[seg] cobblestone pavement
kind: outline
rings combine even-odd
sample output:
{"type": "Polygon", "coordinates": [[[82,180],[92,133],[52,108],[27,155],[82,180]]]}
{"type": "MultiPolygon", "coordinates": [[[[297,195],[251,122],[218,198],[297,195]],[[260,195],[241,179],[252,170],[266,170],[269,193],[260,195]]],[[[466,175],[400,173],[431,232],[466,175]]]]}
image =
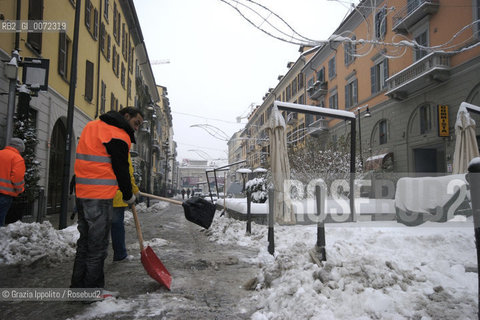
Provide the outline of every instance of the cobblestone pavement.
{"type": "MultiPolygon", "coordinates": [[[[120,299],[130,302],[134,301],[133,311],[105,314],[97,317],[103,319],[128,319],[139,318],[138,313],[147,303],[151,310],[155,300],[144,301],[147,293],[162,297],[158,303],[161,312],[151,316],[145,314],[140,318],[158,319],[249,319],[256,307],[250,304],[248,297],[253,292],[242,289],[242,285],[255,276],[258,271],[257,267],[247,263],[242,258],[253,257],[256,253],[247,248],[221,245],[209,241],[203,229],[185,220],[182,206],[171,205],[159,213],[139,213],[143,234],[144,242],[158,237],[169,244],[158,247],[151,245],[157,255],[172,275],[173,280],[170,292],[148,276],[141,263],[137,237],[133,220],[126,225],[126,240],[129,254],[134,256],[133,260],[115,263],[111,261],[113,254],[110,247],[105,263],[106,289],[120,291],[120,299]],[[164,304],[164,298],[180,303],[164,304]]],[[[0,266],[0,286],[4,288],[67,288],[69,284],[74,258],[65,263],[52,265],[42,260],[28,266],[0,266]]],[[[30,302],[25,301],[0,303],[1,319],[72,319],[83,314],[97,303],[87,305],[77,302],[30,302]]]]}

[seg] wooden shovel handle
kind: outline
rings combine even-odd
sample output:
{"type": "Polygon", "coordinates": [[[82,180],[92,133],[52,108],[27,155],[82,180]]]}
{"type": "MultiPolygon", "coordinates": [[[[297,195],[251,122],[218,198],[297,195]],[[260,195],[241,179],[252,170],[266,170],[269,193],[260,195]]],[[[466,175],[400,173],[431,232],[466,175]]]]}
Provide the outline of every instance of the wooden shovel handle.
{"type": "Polygon", "coordinates": [[[140,251],[143,252],[144,248],[143,241],[143,237],[136,209],[135,204],[132,204],[131,208],[132,210],[136,228],[138,238],[140,247],[140,251]]]}
{"type": "Polygon", "coordinates": [[[182,202],[177,200],[169,199],[171,198],[166,198],[150,194],[141,192],[139,192],[140,195],[151,198],[156,199],[163,201],[169,202],[173,204],[182,205],[182,202]]]}

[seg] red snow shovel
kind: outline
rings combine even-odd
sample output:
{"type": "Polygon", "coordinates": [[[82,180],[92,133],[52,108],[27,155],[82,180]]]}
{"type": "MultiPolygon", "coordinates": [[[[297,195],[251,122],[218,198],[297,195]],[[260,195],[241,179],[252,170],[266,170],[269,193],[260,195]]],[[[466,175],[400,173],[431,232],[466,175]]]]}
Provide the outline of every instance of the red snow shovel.
{"type": "Polygon", "coordinates": [[[171,285],[172,279],[171,275],[163,264],[160,260],[156,255],[153,250],[150,246],[144,247],[142,234],[139,222],[135,205],[132,205],[132,210],[134,218],[141,251],[141,261],[145,269],[150,276],[158,282],[163,285],[169,290],[171,285]]]}

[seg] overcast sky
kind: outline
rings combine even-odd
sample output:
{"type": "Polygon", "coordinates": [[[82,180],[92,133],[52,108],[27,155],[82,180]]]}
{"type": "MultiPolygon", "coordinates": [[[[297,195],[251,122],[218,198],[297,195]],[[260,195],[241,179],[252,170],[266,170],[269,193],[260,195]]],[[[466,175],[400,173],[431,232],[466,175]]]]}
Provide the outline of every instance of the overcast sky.
{"type": "MultiPolygon", "coordinates": [[[[204,128],[190,126],[207,124],[222,130],[229,136],[244,127],[245,118],[240,125],[236,121],[236,117],[248,115],[250,104],[258,105],[262,103],[262,98],[269,88],[273,88],[278,84],[277,76],[286,74],[288,61],[297,61],[299,46],[283,42],[268,36],[247,22],[231,7],[219,0],[134,0],[149,56],[151,62],[162,59],[170,59],[170,64],[154,64],[152,67],[157,84],[167,87],[173,119],[174,139],[177,143],[178,161],[185,159],[201,159],[199,153],[208,155],[210,159],[227,158],[227,143],[210,135],[204,128]]],[[[257,0],[262,4],[281,16],[291,27],[304,36],[318,40],[325,40],[334,32],[349,11],[351,0],[332,1],[328,0],[257,0]]]]}

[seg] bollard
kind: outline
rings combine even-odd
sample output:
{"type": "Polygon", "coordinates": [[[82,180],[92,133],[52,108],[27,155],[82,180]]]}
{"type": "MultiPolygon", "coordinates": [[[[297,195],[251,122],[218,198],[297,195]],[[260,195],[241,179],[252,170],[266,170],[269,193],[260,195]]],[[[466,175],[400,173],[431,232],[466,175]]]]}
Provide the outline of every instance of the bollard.
{"type": "Polygon", "coordinates": [[[45,190],[44,188],[40,188],[39,192],[38,205],[37,213],[36,222],[41,223],[42,223],[45,215],[45,190]]]}
{"type": "Polygon", "coordinates": [[[251,192],[249,191],[247,191],[247,217],[246,232],[249,236],[251,233],[251,192]]]}
{"type": "Polygon", "coordinates": [[[315,188],[316,201],[317,213],[317,234],[316,251],[321,255],[321,261],[326,261],[326,251],[325,247],[326,243],[325,236],[325,227],[324,218],[325,216],[323,211],[324,209],[324,203],[325,201],[324,196],[322,199],[321,191],[321,187],[317,185],[315,188]]]}
{"type": "Polygon", "coordinates": [[[268,198],[269,204],[268,225],[268,252],[272,255],[274,255],[274,214],[273,210],[274,206],[274,192],[273,188],[270,188],[269,191],[268,198]]]}
{"type": "MultiPolygon", "coordinates": [[[[469,163],[468,168],[467,180],[470,185],[471,201],[473,217],[474,227],[474,231],[477,254],[477,267],[480,267],[480,157],[475,158],[469,163]]],[[[478,274],[478,309],[479,307],[478,315],[478,319],[480,319],[480,273],[476,273],[478,274]]]]}

